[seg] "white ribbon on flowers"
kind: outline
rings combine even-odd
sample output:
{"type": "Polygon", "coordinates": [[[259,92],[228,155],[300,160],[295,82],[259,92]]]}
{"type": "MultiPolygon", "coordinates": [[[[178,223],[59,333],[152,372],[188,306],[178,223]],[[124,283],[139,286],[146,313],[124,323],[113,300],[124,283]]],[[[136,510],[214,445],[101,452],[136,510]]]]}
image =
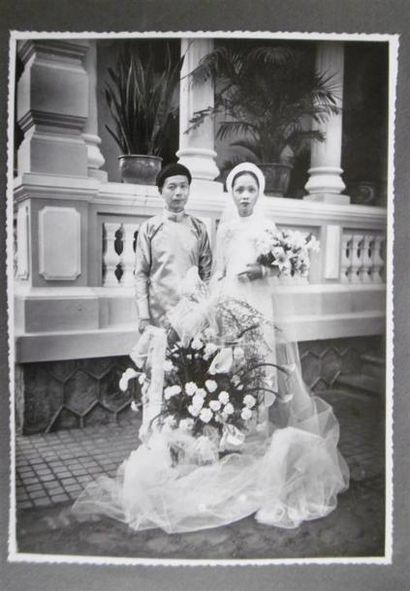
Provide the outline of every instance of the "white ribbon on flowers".
{"type": "Polygon", "coordinates": [[[236,451],[240,449],[243,444],[245,440],[245,434],[233,425],[224,424],[223,427],[222,434],[219,446],[219,451],[236,451]]]}
{"type": "Polygon", "coordinates": [[[177,428],[177,429],[163,430],[159,433],[167,443],[168,448],[173,449],[178,457],[178,465],[193,465],[200,466],[216,462],[218,459],[218,443],[215,438],[204,434],[196,438],[192,434],[177,428]]]}
{"type": "Polygon", "coordinates": [[[178,304],[167,313],[167,318],[175,331],[178,335],[183,346],[187,346],[191,340],[209,325],[213,326],[215,312],[214,307],[214,303],[211,298],[207,284],[200,278],[197,267],[191,267],[186,274],[179,286],[180,298],[178,304]]]}
{"type": "Polygon", "coordinates": [[[130,357],[138,367],[143,367],[147,364],[149,365],[151,378],[147,391],[143,399],[143,410],[142,425],[139,432],[139,436],[142,441],[146,440],[149,436],[152,429],[151,423],[156,416],[158,416],[161,410],[164,380],[164,366],[166,355],[167,340],[166,333],[164,329],[152,326],[148,326],[131,352],[130,357]]]}

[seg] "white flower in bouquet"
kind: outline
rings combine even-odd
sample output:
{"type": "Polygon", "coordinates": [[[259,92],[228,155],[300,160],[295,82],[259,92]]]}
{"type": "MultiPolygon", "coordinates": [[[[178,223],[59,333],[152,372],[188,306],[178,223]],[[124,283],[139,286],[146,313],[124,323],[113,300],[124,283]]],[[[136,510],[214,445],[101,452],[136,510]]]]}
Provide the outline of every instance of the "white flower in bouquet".
{"type": "Polygon", "coordinates": [[[194,420],[189,418],[185,419],[182,419],[179,424],[179,428],[183,431],[191,431],[194,425],[194,420]]]}
{"type": "Polygon", "coordinates": [[[222,404],[226,405],[229,401],[229,393],[225,391],[221,391],[218,397],[219,400],[222,404]]]}
{"type": "Polygon", "coordinates": [[[131,368],[127,368],[129,369],[125,370],[119,382],[119,386],[120,390],[124,392],[127,390],[129,381],[139,375],[139,372],[131,368]]]}
{"type": "Polygon", "coordinates": [[[289,237],[288,242],[291,248],[295,250],[304,248],[306,244],[306,240],[302,233],[299,231],[295,231],[290,233],[289,232],[289,237]]]}
{"type": "Polygon", "coordinates": [[[173,430],[176,426],[176,420],[174,416],[172,415],[168,415],[164,420],[162,431],[169,432],[173,430]]]}
{"type": "Polygon", "coordinates": [[[200,338],[196,337],[192,340],[192,341],[191,345],[192,349],[197,350],[201,349],[203,346],[203,342],[200,338]]]}
{"type": "Polygon", "coordinates": [[[250,408],[246,407],[244,407],[241,412],[241,418],[245,421],[251,419],[252,415],[252,411],[250,408]]]}
{"type": "Polygon", "coordinates": [[[256,401],[255,397],[249,394],[248,394],[244,397],[243,401],[246,407],[250,408],[250,409],[254,407],[256,403],[256,401]]]}
{"type": "Polygon", "coordinates": [[[205,382],[205,386],[208,391],[208,392],[213,393],[217,388],[217,382],[213,380],[206,380],[205,382]]]}
{"type": "Polygon", "coordinates": [[[207,343],[206,343],[203,355],[204,359],[206,360],[218,350],[218,348],[214,343],[210,342],[209,342],[207,343]]]}
{"type": "Polygon", "coordinates": [[[287,257],[287,259],[281,262],[282,263],[278,265],[280,272],[281,275],[286,276],[290,276],[291,274],[292,269],[292,265],[289,259],[287,257]]]}
{"type": "Polygon", "coordinates": [[[180,393],[181,393],[181,387],[178,385],[171,385],[173,386],[169,386],[164,389],[164,396],[166,400],[168,400],[172,397],[180,393]]]}
{"type": "Polygon", "coordinates": [[[233,406],[229,401],[225,406],[223,410],[223,413],[227,415],[230,415],[234,413],[234,408],[233,406]]]}
{"type": "Polygon", "coordinates": [[[244,350],[240,347],[235,347],[233,351],[234,359],[239,361],[240,360],[244,359],[245,355],[244,350]]]}
{"type": "Polygon", "coordinates": [[[307,244],[307,248],[313,252],[317,253],[318,252],[320,251],[320,243],[315,236],[311,235],[308,238],[307,244]]]}
{"type": "Polygon", "coordinates": [[[163,367],[165,372],[170,372],[174,369],[174,365],[173,365],[172,361],[169,360],[165,360],[163,367]]]}
{"type": "Polygon", "coordinates": [[[232,347],[227,347],[220,350],[213,360],[208,370],[209,374],[213,375],[217,373],[228,373],[231,368],[233,360],[232,347]]]}
{"type": "Polygon", "coordinates": [[[194,407],[193,405],[189,405],[188,408],[188,412],[194,417],[198,417],[201,411],[201,408],[194,407]]]}
{"type": "Polygon", "coordinates": [[[201,395],[195,394],[192,399],[192,404],[194,408],[200,409],[202,408],[204,403],[204,399],[201,395]]]}
{"type": "Polygon", "coordinates": [[[198,389],[197,384],[196,386],[195,382],[189,382],[185,384],[184,389],[187,395],[189,396],[193,396],[198,389]]]}
{"type": "Polygon", "coordinates": [[[272,251],[273,257],[274,255],[274,259],[270,266],[277,267],[282,274],[286,268],[290,268],[290,264],[288,256],[285,251],[282,247],[275,247],[272,251]]]}
{"type": "Polygon", "coordinates": [[[197,395],[203,397],[201,398],[205,398],[207,395],[207,393],[205,389],[203,388],[198,388],[196,392],[197,395]]]}
{"type": "Polygon", "coordinates": [[[204,408],[200,411],[199,418],[200,420],[205,423],[209,423],[213,416],[213,413],[211,409],[209,408],[204,408]]]}
{"type": "Polygon", "coordinates": [[[220,410],[221,408],[221,402],[218,400],[212,400],[211,402],[210,400],[209,406],[212,410],[216,412],[220,410]]]}
{"type": "Polygon", "coordinates": [[[133,400],[131,403],[130,407],[133,412],[139,412],[140,408],[138,404],[133,400]]]}

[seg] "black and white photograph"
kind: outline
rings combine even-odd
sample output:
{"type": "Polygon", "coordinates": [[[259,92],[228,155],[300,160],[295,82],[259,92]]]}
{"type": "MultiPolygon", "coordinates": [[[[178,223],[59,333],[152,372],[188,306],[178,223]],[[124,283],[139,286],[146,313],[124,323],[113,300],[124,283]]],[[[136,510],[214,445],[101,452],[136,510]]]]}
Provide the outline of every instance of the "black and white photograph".
{"type": "Polygon", "coordinates": [[[389,276],[387,221],[390,207],[388,174],[389,106],[394,88],[395,39],[295,36],[183,36],[171,34],[127,37],[15,36],[15,67],[14,290],[15,369],[16,553],[115,557],[142,560],[240,560],[389,558],[389,505],[385,462],[390,442],[386,434],[391,399],[386,394],[386,293],[389,276]]]}
{"type": "Polygon", "coordinates": [[[6,253],[10,455],[7,559],[10,566],[30,565],[41,568],[88,568],[130,569],[176,567],[234,568],[294,568],[390,568],[394,561],[394,335],[393,295],[396,198],[395,146],[400,37],[394,30],[339,32],[229,29],[223,30],[135,27],[124,32],[90,27],[10,30],[8,39],[6,253]]]}

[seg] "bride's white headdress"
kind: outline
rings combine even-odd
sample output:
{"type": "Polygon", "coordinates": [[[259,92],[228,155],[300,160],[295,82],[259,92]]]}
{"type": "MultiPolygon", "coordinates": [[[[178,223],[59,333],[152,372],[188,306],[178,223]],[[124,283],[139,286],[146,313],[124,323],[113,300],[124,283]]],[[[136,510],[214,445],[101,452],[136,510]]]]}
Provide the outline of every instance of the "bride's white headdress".
{"type": "Polygon", "coordinates": [[[257,179],[259,187],[259,193],[261,197],[264,193],[265,187],[265,178],[261,170],[254,164],[250,162],[243,162],[234,167],[230,172],[226,180],[226,186],[229,193],[232,193],[232,186],[235,178],[241,173],[250,173],[254,175],[257,179]]]}
{"type": "Polygon", "coordinates": [[[248,162],[243,162],[234,167],[227,176],[226,183],[227,193],[226,202],[220,218],[220,223],[224,223],[240,218],[232,196],[233,185],[234,181],[238,174],[249,173],[255,176],[257,180],[259,188],[259,194],[257,202],[254,209],[254,215],[262,212],[267,202],[267,199],[264,194],[265,186],[265,178],[263,173],[254,163],[248,162]]]}

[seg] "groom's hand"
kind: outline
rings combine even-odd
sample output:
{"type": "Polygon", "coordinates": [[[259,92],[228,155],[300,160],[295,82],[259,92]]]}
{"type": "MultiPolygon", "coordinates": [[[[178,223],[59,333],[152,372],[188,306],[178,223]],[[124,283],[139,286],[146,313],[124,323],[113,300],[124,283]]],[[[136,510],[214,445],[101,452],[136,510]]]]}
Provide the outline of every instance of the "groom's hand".
{"type": "Polygon", "coordinates": [[[138,330],[140,334],[142,334],[150,324],[150,320],[148,319],[142,319],[139,321],[138,330]]]}
{"type": "Polygon", "coordinates": [[[262,265],[256,264],[248,264],[246,270],[238,274],[238,278],[240,281],[253,280],[262,278],[264,275],[263,269],[262,265]]]}

